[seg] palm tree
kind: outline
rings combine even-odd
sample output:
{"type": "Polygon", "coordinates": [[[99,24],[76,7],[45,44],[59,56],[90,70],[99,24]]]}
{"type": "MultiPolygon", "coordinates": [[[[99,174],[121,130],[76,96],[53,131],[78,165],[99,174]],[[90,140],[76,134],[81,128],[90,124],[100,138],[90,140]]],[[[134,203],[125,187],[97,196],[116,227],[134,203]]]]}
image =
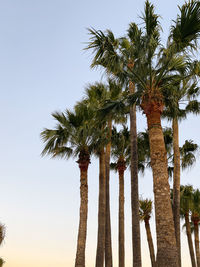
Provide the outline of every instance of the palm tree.
{"type": "Polygon", "coordinates": [[[117,133],[117,128],[113,127],[112,134],[112,155],[115,160],[116,158],[116,162],[112,164],[118,172],[119,176],[119,207],[118,228],[118,243],[119,255],[118,253],[119,259],[119,267],[124,267],[125,265],[125,246],[124,225],[124,200],[125,202],[124,193],[124,171],[126,170],[127,162],[127,158],[130,157],[130,134],[127,128],[124,125],[123,129],[118,132],[117,133]]]}
{"type": "Polygon", "coordinates": [[[181,267],[181,254],[180,231],[180,177],[181,157],[179,147],[179,120],[186,118],[188,113],[193,113],[197,114],[200,110],[200,105],[196,99],[199,93],[199,89],[197,86],[196,76],[199,75],[199,62],[196,61],[191,64],[190,61],[185,70],[181,70],[180,77],[180,82],[177,76],[177,82],[170,87],[170,83],[167,90],[164,91],[165,103],[166,107],[162,115],[163,117],[167,117],[169,121],[172,120],[173,136],[173,144],[174,164],[173,171],[173,212],[175,229],[176,239],[179,255],[179,262],[181,267]],[[187,77],[182,83],[181,77],[185,71],[187,73],[187,77]],[[185,104],[183,109],[183,103],[185,104]]]}
{"type": "Polygon", "coordinates": [[[5,226],[4,225],[0,223],[0,245],[2,245],[2,243],[5,238],[5,226]]]}
{"type": "Polygon", "coordinates": [[[147,118],[151,156],[151,164],[153,171],[154,182],[155,204],[156,218],[157,240],[158,253],[157,254],[157,262],[158,266],[177,266],[176,245],[176,241],[174,238],[174,233],[173,220],[170,201],[170,194],[168,181],[166,153],[161,125],[160,116],[162,114],[164,106],[163,95],[164,90],[166,90],[166,85],[168,81],[176,80],[176,69],[181,68],[185,65],[185,61],[183,57],[180,57],[182,51],[186,52],[187,47],[192,46],[200,30],[200,20],[199,13],[200,7],[199,2],[186,3],[181,9],[180,7],[181,15],[177,17],[176,25],[172,27],[172,33],[167,48],[161,51],[161,56],[156,66],[154,63],[155,52],[159,45],[159,24],[157,20],[158,16],[155,15],[153,9],[153,5],[150,5],[147,0],[144,19],[146,23],[146,33],[148,48],[148,57],[142,61],[141,69],[147,66],[146,72],[149,74],[144,77],[140,76],[132,70],[132,73],[139,82],[141,89],[139,87],[138,95],[140,91],[142,97],[141,106],[147,118]],[[159,220],[161,216],[160,212],[164,208],[167,214],[162,214],[163,220],[159,220]],[[194,24],[190,30],[188,30],[188,25],[191,24],[192,19],[194,24]],[[167,239],[162,235],[168,231],[167,239]],[[166,242],[164,245],[162,241],[166,242]],[[152,20],[149,19],[151,16],[152,20]]]}
{"type": "MultiPolygon", "coordinates": [[[[118,133],[115,127],[113,127],[112,134],[112,155],[116,162],[111,164],[112,169],[118,170],[119,176],[119,240],[118,238],[119,244],[119,267],[125,267],[125,258],[124,241],[125,243],[124,236],[124,172],[128,165],[129,167],[131,160],[130,149],[130,133],[127,127],[123,126],[123,127],[118,133]]],[[[146,137],[145,133],[139,133],[137,138],[138,148],[138,171],[144,172],[146,164],[148,166],[149,154],[149,147],[148,136],[146,137]]]]}
{"type": "Polygon", "coordinates": [[[54,112],[52,115],[55,120],[56,118],[57,124],[54,129],[45,129],[41,134],[42,139],[45,144],[45,146],[42,152],[42,156],[47,154],[52,155],[52,157],[66,158],[67,159],[71,156],[78,156],[77,162],[79,166],[80,170],[80,215],[77,246],[75,265],[77,267],[85,267],[85,252],[86,240],[87,224],[88,202],[88,191],[87,174],[88,168],[90,161],[90,147],[92,139],[91,128],[89,124],[89,120],[92,114],[85,106],[85,109],[79,110],[78,109],[71,113],[68,109],[65,113],[58,112],[54,112]]]}
{"type": "Polygon", "coordinates": [[[149,199],[140,199],[140,217],[141,221],[144,221],[145,225],[146,232],[147,236],[147,239],[149,247],[151,261],[152,267],[156,267],[156,263],[154,249],[152,237],[150,227],[149,221],[151,217],[152,211],[152,201],[149,199]]]}
{"type": "Polygon", "coordinates": [[[105,171],[106,173],[105,162],[105,149],[101,148],[99,152],[99,171],[100,169],[99,176],[99,187],[98,216],[98,231],[97,242],[96,261],[96,267],[102,267],[104,266],[105,246],[105,235],[106,215],[106,176],[105,171]]]}
{"type": "MultiPolygon", "coordinates": [[[[101,114],[105,117],[106,117],[108,132],[108,138],[109,142],[106,146],[105,157],[106,164],[105,162],[106,168],[106,220],[105,241],[105,266],[112,267],[112,251],[111,232],[110,209],[110,160],[111,148],[112,126],[113,120],[116,122],[123,122],[125,121],[125,117],[123,114],[118,117],[114,114],[109,112],[108,117],[101,109],[101,114]]],[[[122,90],[122,86],[114,81],[115,80],[108,79],[108,84],[106,87],[108,94],[108,95],[106,100],[110,100],[113,101],[119,98],[120,95],[122,90]]]]}
{"type": "Polygon", "coordinates": [[[192,204],[192,195],[194,191],[193,187],[191,185],[187,185],[185,186],[181,186],[180,193],[181,191],[180,198],[180,211],[181,217],[184,217],[185,221],[186,231],[188,242],[189,249],[190,253],[191,263],[192,263],[192,267],[196,267],[196,263],[194,251],[193,245],[191,232],[190,219],[189,220],[190,215],[190,211],[192,204]]]}
{"type": "MultiPolygon", "coordinates": [[[[87,49],[93,49],[95,55],[91,67],[99,66],[99,65],[104,67],[107,73],[112,75],[128,88],[129,93],[133,94],[134,90],[134,82],[128,75],[124,75],[124,71],[131,62],[137,62],[136,60],[140,51],[141,43],[139,42],[140,36],[140,32],[138,29],[136,24],[132,23],[128,30],[128,38],[115,39],[114,35],[111,31],[107,30],[105,34],[101,31],[97,31],[94,29],[89,29],[91,36],[91,40],[88,45],[87,49]]],[[[132,232],[133,254],[133,266],[141,267],[141,254],[140,239],[139,216],[138,186],[138,174],[137,143],[136,115],[136,108],[134,103],[130,108],[130,119],[131,153],[131,195],[132,217],[132,232]]],[[[124,108],[119,104],[117,108],[113,108],[112,112],[124,108]]],[[[114,102],[110,101],[112,103],[114,102]]]]}
{"type": "Polygon", "coordinates": [[[194,226],[195,244],[196,258],[197,266],[200,267],[200,259],[199,242],[199,231],[200,213],[200,192],[198,189],[194,191],[192,195],[192,199],[191,212],[192,212],[191,219],[192,223],[193,221],[194,226]]]}
{"type": "Polygon", "coordinates": [[[126,168],[125,158],[122,156],[118,159],[116,168],[117,168],[119,175],[119,232],[118,236],[119,240],[119,267],[124,267],[125,265],[125,256],[124,239],[125,241],[124,234],[124,172],[126,168]]]}
{"type": "MultiPolygon", "coordinates": [[[[119,116],[111,112],[109,114],[105,113],[102,108],[105,102],[109,100],[113,101],[117,99],[121,93],[122,89],[121,85],[115,82],[114,80],[108,79],[107,84],[100,83],[96,83],[87,87],[86,92],[86,98],[84,99],[85,103],[86,103],[94,108],[96,116],[96,122],[103,123],[101,128],[106,130],[106,136],[107,143],[104,142],[105,148],[105,161],[106,197],[105,196],[106,202],[106,210],[105,233],[105,266],[112,266],[112,253],[111,234],[110,211],[109,181],[110,179],[109,175],[110,169],[110,159],[111,145],[112,127],[113,121],[117,123],[126,122],[126,116],[120,114],[119,116]]],[[[101,262],[102,265],[102,259],[101,262]]]]}
{"type": "MultiPolygon", "coordinates": [[[[0,245],[2,245],[2,243],[5,238],[5,226],[4,225],[0,223],[0,245]]],[[[0,260],[0,267],[2,267],[5,262],[1,257],[0,260]]]]}
{"type": "MultiPolygon", "coordinates": [[[[99,158],[99,196],[98,219],[98,235],[97,242],[96,263],[96,267],[104,267],[105,249],[106,244],[110,244],[109,249],[110,254],[109,261],[112,266],[111,240],[111,232],[110,227],[107,227],[110,231],[109,233],[109,237],[106,238],[106,219],[107,217],[107,224],[110,217],[110,212],[108,206],[107,209],[108,216],[106,216],[106,200],[109,207],[109,177],[105,174],[109,175],[108,166],[105,165],[109,163],[110,137],[110,129],[107,129],[106,126],[107,121],[99,115],[101,115],[99,111],[105,101],[109,96],[108,88],[105,84],[101,83],[96,83],[92,85],[88,85],[86,89],[86,96],[83,101],[85,105],[89,106],[93,111],[93,117],[95,121],[95,130],[99,132],[97,136],[96,141],[94,141],[93,147],[96,147],[94,152],[99,158]],[[107,191],[107,197],[105,196],[107,191]],[[105,188],[108,187],[108,190],[105,188]]],[[[109,125],[111,128],[111,122],[109,117],[109,125]]]]}
{"type": "MultiPolygon", "coordinates": [[[[186,229],[192,262],[192,266],[195,267],[195,261],[193,248],[191,236],[191,232],[189,220],[189,215],[191,204],[189,204],[191,200],[192,193],[191,188],[193,188],[189,186],[183,187],[182,185],[181,190],[181,217],[184,217],[187,226],[186,229]]],[[[180,158],[180,163],[183,170],[192,166],[196,162],[195,154],[198,150],[197,144],[194,144],[192,140],[186,140],[182,147],[179,148],[180,158]]],[[[169,174],[171,177],[174,169],[174,162],[173,157],[174,159],[173,142],[173,133],[171,128],[164,128],[163,132],[164,136],[165,145],[167,152],[168,164],[168,168],[169,174]]],[[[150,159],[149,143],[148,132],[140,132],[138,135],[139,158],[141,158],[148,168],[150,166],[149,157],[150,159]]],[[[172,193],[171,197],[173,200],[173,188],[170,193],[172,193]]],[[[173,202],[172,205],[173,207],[173,202]]]]}

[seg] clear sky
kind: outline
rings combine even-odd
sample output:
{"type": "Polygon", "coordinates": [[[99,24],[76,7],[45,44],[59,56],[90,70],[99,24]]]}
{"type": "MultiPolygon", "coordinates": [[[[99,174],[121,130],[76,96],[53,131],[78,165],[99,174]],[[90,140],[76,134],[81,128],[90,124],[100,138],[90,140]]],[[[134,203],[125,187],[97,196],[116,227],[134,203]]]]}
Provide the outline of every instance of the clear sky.
{"type": "MultiPolygon", "coordinates": [[[[83,1],[61,0],[0,0],[0,117],[1,121],[0,140],[0,221],[6,225],[6,239],[0,250],[0,254],[6,262],[5,267],[68,267],[73,266],[75,257],[79,212],[79,172],[77,164],[73,159],[68,162],[39,157],[43,147],[39,135],[44,127],[53,127],[55,123],[50,114],[56,110],[62,111],[66,108],[72,108],[75,103],[83,97],[85,84],[101,80],[101,73],[90,69],[91,54],[82,50],[88,40],[87,27],[92,27],[103,30],[110,29],[118,36],[124,35],[129,23],[133,21],[140,22],[139,17],[143,9],[144,1],[138,0],[133,1],[105,0],[97,1],[87,0],[83,1]]],[[[89,170],[89,207],[86,267],[94,267],[95,258],[97,229],[98,170],[98,161],[93,158],[89,170]]],[[[184,0],[174,1],[153,0],[156,9],[162,18],[163,34],[163,40],[166,41],[171,20],[175,18],[178,11],[177,5],[182,4],[184,0]]],[[[117,266],[117,235],[118,185],[117,176],[113,173],[111,177],[111,211],[114,266],[117,266]]],[[[126,266],[131,267],[131,230],[130,203],[130,177],[127,170],[125,191],[126,195],[126,266]]],[[[200,145],[200,133],[199,118],[190,116],[188,120],[181,123],[180,131],[181,143],[186,139],[192,139],[200,145]]],[[[200,174],[199,159],[194,168],[182,174],[182,184],[191,183],[196,187],[200,187],[199,172],[200,174]]],[[[152,174],[148,171],[144,177],[140,177],[140,194],[144,197],[152,197],[152,174]]],[[[149,267],[150,263],[145,233],[142,225],[142,241],[143,267],[149,267]]],[[[183,267],[190,267],[190,262],[185,234],[183,232],[183,267]]],[[[146,126],[145,118],[139,114],[138,121],[138,129],[143,130],[146,126]]],[[[153,219],[152,221],[153,231],[155,235],[153,219]]]]}

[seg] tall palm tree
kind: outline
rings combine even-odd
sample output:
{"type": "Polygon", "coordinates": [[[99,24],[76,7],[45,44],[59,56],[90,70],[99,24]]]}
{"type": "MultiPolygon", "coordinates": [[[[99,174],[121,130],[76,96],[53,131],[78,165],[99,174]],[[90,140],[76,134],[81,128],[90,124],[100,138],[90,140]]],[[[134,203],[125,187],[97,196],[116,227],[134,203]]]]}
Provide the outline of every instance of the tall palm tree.
{"type": "Polygon", "coordinates": [[[151,233],[149,221],[151,217],[152,211],[152,201],[149,199],[140,199],[140,217],[141,221],[144,221],[145,225],[146,232],[147,238],[150,254],[151,261],[152,267],[156,267],[156,263],[154,250],[153,241],[151,233]]]}
{"type": "MultiPolygon", "coordinates": [[[[97,242],[96,263],[96,267],[104,267],[105,249],[106,244],[110,243],[109,250],[110,254],[109,261],[112,266],[111,240],[111,232],[110,227],[107,227],[110,231],[109,233],[109,237],[106,238],[106,219],[108,224],[110,217],[109,207],[107,209],[108,216],[106,216],[106,200],[108,200],[107,206],[109,206],[109,188],[106,191],[106,186],[109,187],[108,175],[106,178],[106,172],[109,176],[109,172],[107,164],[109,163],[110,137],[110,129],[106,129],[106,119],[101,117],[99,111],[106,99],[109,98],[109,94],[108,89],[106,85],[102,83],[96,83],[92,85],[88,85],[86,89],[86,96],[84,100],[83,99],[84,104],[92,108],[93,112],[93,117],[95,121],[95,129],[99,131],[99,135],[94,143],[95,151],[99,158],[99,196],[98,219],[98,235],[97,242]],[[107,197],[105,196],[107,192],[107,197]]],[[[111,128],[111,122],[109,117],[109,125],[111,128]]]]}
{"type": "MultiPolygon", "coordinates": [[[[113,121],[118,122],[123,122],[125,121],[125,117],[123,114],[119,117],[112,113],[106,114],[101,109],[101,114],[105,117],[106,117],[108,132],[108,138],[109,142],[106,146],[105,159],[106,163],[106,220],[105,241],[105,266],[112,267],[112,251],[111,232],[110,209],[110,161],[111,147],[112,127],[113,121]]],[[[108,79],[108,84],[106,87],[108,92],[108,96],[106,100],[114,101],[118,99],[121,94],[122,90],[122,86],[118,83],[117,84],[114,80],[108,79]]]]}
{"type": "Polygon", "coordinates": [[[180,214],[185,220],[186,231],[188,243],[189,248],[192,267],[196,267],[196,263],[193,245],[191,232],[190,219],[190,211],[192,204],[192,197],[194,190],[192,186],[191,185],[187,185],[185,186],[181,186],[180,193],[181,191],[180,198],[180,214]]]}
{"type": "Polygon", "coordinates": [[[88,202],[88,190],[87,175],[88,167],[90,163],[90,147],[92,140],[91,127],[89,124],[89,120],[93,114],[86,108],[83,110],[75,110],[73,113],[68,110],[64,113],[59,112],[55,112],[52,114],[53,118],[57,121],[57,126],[53,129],[45,129],[41,134],[42,139],[45,144],[45,146],[42,152],[42,156],[48,154],[54,157],[66,158],[67,159],[71,156],[78,156],[77,162],[79,166],[80,172],[80,214],[78,235],[76,255],[75,263],[75,267],[85,267],[85,250],[86,242],[87,224],[88,202]]]}
{"type": "Polygon", "coordinates": [[[164,91],[165,103],[166,107],[162,115],[172,121],[173,135],[173,152],[174,156],[173,180],[173,212],[175,229],[176,239],[179,255],[179,262],[181,267],[181,254],[180,231],[180,179],[181,157],[179,147],[179,121],[186,118],[188,113],[192,113],[196,114],[200,112],[200,104],[196,99],[199,94],[199,89],[197,85],[196,77],[199,76],[199,62],[196,61],[192,63],[188,62],[188,66],[180,72],[180,82],[177,76],[177,82],[170,87],[170,83],[167,90],[164,91]],[[187,78],[182,81],[181,77],[183,74],[183,72],[187,72],[187,78]],[[183,103],[185,104],[183,107],[183,103]]]}
{"type": "MultiPolygon", "coordinates": [[[[115,163],[111,163],[112,169],[118,170],[119,176],[119,233],[119,240],[118,238],[119,246],[119,267],[125,267],[125,258],[124,241],[125,243],[124,234],[124,178],[124,172],[128,165],[129,167],[131,161],[130,148],[130,132],[127,127],[123,126],[123,127],[118,133],[115,127],[113,127],[112,134],[112,155],[114,159],[116,159],[115,163]]],[[[148,136],[146,139],[142,134],[138,134],[137,140],[138,146],[138,170],[144,173],[145,167],[148,163],[149,157],[149,149],[148,136]]]]}
{"type": "MultiPolygon", "coordinates": [[[[106,131],[106,135],[107,143],[105,145],[105,162],[106,196],[106,205],[105,238],[105,266],[112,266],[112,253],[111,234],[110,211],[109,181],[110,179],[109,175],[110,169],[110,161],[111,143],[112,127],[113,121],[117,123],[126,122],[126,116],[122,114],[118,115],[116,113],[110,112],[109,114],[105,113],[102,108],[105,102],[109,100],[113,101],[117,99],[121,93],[122,89],[121,85],[113,80],[109,78],[107,84],[100,83],[96,83],[87,87],[86,92],[86,97],[84,100],[87,105],[93,106],[96,116],[96,122],[100,124],[100,123],[105,122],[102,126],[106,131]]],[[[102,263],[102,259],[100,262],[102,263]]]]}
{"type": "Polygon", "coordinates": [[[118,132],[117,133],[117,128],[113,127],[112,134],[112,155],[115,160],[116,158],[116,161],[114,165],[116,170],[118,171],[119,177],[119,205],[118,226],[118,245],[119,255],[118,253],[119,259],[119,267],[124,267],[125,265],[125,245],[124,224],[124,203],[125,199],[124,194],[124,171],[126,170],[127,162],[127,158],[129,157],[130,151],[130,134],[127,128],[124,125],[123,129],[118,132]]]}
{"type": "MultiPolygon", "coordinates": [[[[87,49],[93,49],[95,54],[91,67],[99,66],[103,66],[107,74],[110,74],[120,81],[128,90],[131,95],[134,91],[134,80],[127,75],[123,75],[125,74],[124,70],[133,63],[136,64],[138,56],[140,52],[141,45],[140,38],[140,32],[138,29],[136,24],[132,23],[128,30],[128,38],[115,39],[114,35],[111,31],[107,30],[105,34],[101,31],[97,31],[93,29],[89,29],[90,35],[91,33],[91,38],[87,49]]],[[[133,254],[133,266],[141,267],[141,254],[140,239],[139,216],[138,186],[138,170],[137,139],[136,116],[136,108],[134,103],[130,108],[130,125],[131,147],[131,196],[132,218],[132,232],[133,254]]],[[[115,111],[122,108],[122,106],[118,106],[115,111]]]]}
{"type": "Polygon", "coordinates": [[[192,195],[192,199],[191,212],[192,212],[191,219],[192,223],[193,221],[194,226],[195,244],[196,258],[197,266],[200,267],[200,259],[199,242],[199,231],[200,213],[200,192],[198,189],[194,191],[192,195]]]}
{"type": "Polygon", "coordinates": [[[149,131],[149,136],[151,155],[151,164],[153,171],[154,182],[155,204],[156,218],[157,240],[158,253],[157,254],[157,262],[158,266],[177,266],[178,262],[177,261],[176,241],[174,238],[173,218],[171,209],[168,179],[166,153],[161,125],[160,116],[162,114],[164,106],[163,95],[167,82],[172,80],[176,80],[176,68],[182,68],[185,64],[185,60],[181,55],[182,50],[186,53],[187,47],[191,47],[199,34],[200,28],[200,18],[199,16],[200,6],[199,2],[186,3],[181,9],[180,7],[181,14],[177,19],[175,26],[172,27],[172,33],[167,48],[161,51],[161,56],[156,66],[154,59],[155,57],[155,52],[159,47],[159,29],[158,16],[155,15],[153,9],[153,5],[150,5],[147,0],[144,19],[146,23],[146,33],[148,48],[148,57],[142,61],[141,69],[147,66],[146,72],[149,73],[144,78],[140,75],[132,70],[132,74],[137,78],[141,88],[139,88],[138,93],[141,92],[142,99],[141,106],[147,118],[147,122],[149,131]],[[166,214],[164,214],[163,220],[160,220],[160,212],[165,207],[166,214]],[[164,237],[165,229],[168,233],[168,238],[164,237]],[[188,30],[188,25],[192,26],[192,28],[188,30]],[[154,19],[149,20],[150,16],[154,19]],[[196,24],[191,25],[191,22],[196,24]]]}

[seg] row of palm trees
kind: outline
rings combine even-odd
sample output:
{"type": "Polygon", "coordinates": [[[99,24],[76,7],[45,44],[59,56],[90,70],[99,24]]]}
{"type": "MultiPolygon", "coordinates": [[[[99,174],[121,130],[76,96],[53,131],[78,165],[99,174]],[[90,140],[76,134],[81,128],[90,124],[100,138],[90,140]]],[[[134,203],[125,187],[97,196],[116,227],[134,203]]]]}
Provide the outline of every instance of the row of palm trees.
{"type": "MultiPolygon", "coordinates": [[[[91,67],[101,67],[109,77],[108,84],[98,83],[89,86],[86,90],[86,96],[82,101],[77,103],[73,111],[68,110],[64,113],[54,111],[53,116],[58,122],[54,130],[46,129],[40,134],[46,144],[42,154],[50,154],[54,157],[68,158],[72,155],[77,157],[81,175],[81,183],[80,192],[81,198],[79,231],[75,266],[85,266],[85,246],[87,226],[87,214],[88,196],[87,173],[91,154],[94,153],[99,159],[99,185],[98,230],[96,261],[96,267],[108,266],[112,267],[112,255],[109,192],[109,179],[110,161],[113,132],[112,127],[113,123],[124,123],[129,116],[130,132],[129,151],[124,151],[130,157],[131,179],[132,233],[133,267],[141,267],[141,258],[138,177],[139,166],[141,166],[140,157],[144,159],[148,156],[153,175],[154,195],[157,242],[157,254],[155,262],[157,267],[169,266],[173,267],[181,266],[180,221],[180,169],[184,164],[184,160],[181,154],[186,153],[185,164],[192,163],[193,159],[194,144],[188,141],[183,148],[179,150],[179,120],[187,117],[188,113],[199,113],[200,107],[197,97],[199,93],[198,80],[200,69],[200,64],[194,57],[194,53],[197,48],[197,41],[200,35],[200,1],[190,1],[179,7],[180,12],[171,27],[168,41],[166,46],[161,44],[160,35],[161,27],[158,16],[155,12],[154,6],[147,0],[142,18],[144,27],[139,27],[134,23],[130,23],[126,36],[116,38],[110,30],[102,31],[89,28],[90,40],[86,49],[92,51],[94,56],[91,67]],[[141,110],[146,115],[148,128],[148,144],[151,152],[139,154],[139,145],[136,122],[136,109],[141,110]],[[161,117],[168,118],[172,123],[173,154],[168,158],[168,149],[161,124],[161,117]],[[169,181],[169,170],[173,171],[173,210],[171,205],[169,181]],[[169,166],[169,159],[172,159],[173,166],[169,166]]],[[[124,156],[121,154],[116,165],[120,178],[120,186],[119,193],[120,197],[119,228],[123,226],[123,173],[126,167],[124,156]]],[[[119,266],[124,267],[123,228],[120,233],[119,241],[120,251],[119,266]]],[[[121,144],[121,153],[125,147],[125,139],[121,144]]],[[[147,150],[143,143],[143,153],[147,150]]]]}
{"type": "MultiPolygon", "coordinates": [[[[66,157],[78,155],[78,162],[81,172],[81,196],[80,219],[76,261],[77,267],[80,259],[81,266],[85,260],[81,255],[85,255],[85,249],[87,222],[87,196],[88,192],[87,183],[87,171],[91,154],[99,155],[100,162],[99,193],[99,214],[97,251],[96,266],[100,261],[104,262],[105,239],[102,238],[105,233],[105,202],[106,188],[105,181],[106,177],[105,172],[105,167],[106,163],[105,158],[105,151],[101,155],[101,152],[106,146],[111,141],[111,153],[114,163],[110,163],[110,168],[118,171],[119,175],[119,266],[125,266],[124,235],[124,171],[130,164],[130,132],[125,125],[119,132],[114,125],[111,133],[106,129],[101,130],[100,122],[103,122],[101,114],[102,110],[99,113],[100,103],[98,105],[98,109],[94,108],[97,103],[92,97],[90,102],[87,96],[83,101],[78,103],[75,107],[73,113],[68,110],[64,113],[60,113],[56,112],[52,114],[57,122],[56,129],[52,130],[46,129],[42,132],[43,141],[47,142],[42,154],[50,154],[54,157],[66,157]],[[111,134],[111,140],[107,136],[111,134]]],[[[150,155],[148,131],[138,133],[137,139],[138,149],[138,170],[144,172],[146,167],[150,167],[150,155]]],[[[195,158],[195,153],[198,147],[191,141],[186,140],[184,144],[180,149],[182,168],[193,165],[195,158]]],[[[95,95],[95,100],[103,101],[103,96],[110,92],[107,88],[118,91],[119,87],[109,79],[109,87],[99,83],[87,87],[86,94],[91,97],[95,95]]],[[[164,134],[165,146],[166,146],[170,174],[173,168],[173,154],[173,137],[171,128],[164,128],[164,134]]],[[[125,116],[120,120],[125,122],[125,116]]]]}

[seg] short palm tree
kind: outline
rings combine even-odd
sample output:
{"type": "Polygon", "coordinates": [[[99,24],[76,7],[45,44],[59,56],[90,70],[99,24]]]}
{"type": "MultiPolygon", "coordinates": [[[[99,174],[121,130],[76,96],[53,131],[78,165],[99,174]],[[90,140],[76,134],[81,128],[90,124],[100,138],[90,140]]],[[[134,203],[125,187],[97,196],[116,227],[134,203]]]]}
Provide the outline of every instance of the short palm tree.
{"type": "Polygon", "coordinates": [[[0,245],[1,245],[5,237],[5,226],[4,225],[0,223],[0,245]]]}
{"type": "Polygon", "coordinates": [[[149,221],[151,217],[152,213],[152,201],[149,199],[140,199],[140,217],[141,221],[144,221],[145,225],[146,232],[147,238],[150,254],[151,261],[152,267],[156,267],[156,264],[155,255],[153,241],[152,237],[151,232],[149,221]]]}
{"type": "Polygon", "coordinates": [[[187,185],[185,186],[181,186],[180,192],[180,213],[181,217],[185,219],[185,224],[187,237],[190,254],[191,261],[192,265],[192,267],[196,267],[196,263],[193,245],[191,232],[190,219],[190,212],[192,204],[192,197],[194,190],[192,186],[191,185],[187,185]]]}
{"type": "Polygon", "coordinates": [[[199,231],[200,213],[200,192],[198,189],[194,191],[192,195],[192,199],[191,212],[192,212],[191,216],[191,220],[194,226],[195,244],[196,258],[197,266],[200,267],[200,259],[199,242],[199,231]]]}
{"type": "MultiPolygon", "coordinates": [[[[2,243],[5,237],[5,226],[4,225],[0,223],[0,245],[2,245],[2,243]]],[[[0,260],[0,267],[2,267],[5,262],[1,257],[0,260]]]]}
{"type": "Polygon", "coordinates": [[[80,170],[80,215],[77,246],[75,265],[77,267],[85,267],[85,249],[86,243],[87,223],[88,201],[88,189],[87,176],[88,166],[90,162],[90,147],[92,140],[91,126],[89,124],[92,114],[86,107],[84,109],[78,110],[78,109],[71,113],[68,109],[65,113],[55,112],[52,115],[57,122],[56,128],[52,129],[45,129],[41,134],[42,139],[45,144],[45,146],[42,152],[43,156],[47,154],[52,156],[54,158],[63,158],[67,159],[71,156],[78,156],[77,162],[79,166],[80,170]]]}
{"type": "Polygon", "coordinates": [[[5,262],[1,257],[0,260],[0,267],[2,267],[5,262]]]}

